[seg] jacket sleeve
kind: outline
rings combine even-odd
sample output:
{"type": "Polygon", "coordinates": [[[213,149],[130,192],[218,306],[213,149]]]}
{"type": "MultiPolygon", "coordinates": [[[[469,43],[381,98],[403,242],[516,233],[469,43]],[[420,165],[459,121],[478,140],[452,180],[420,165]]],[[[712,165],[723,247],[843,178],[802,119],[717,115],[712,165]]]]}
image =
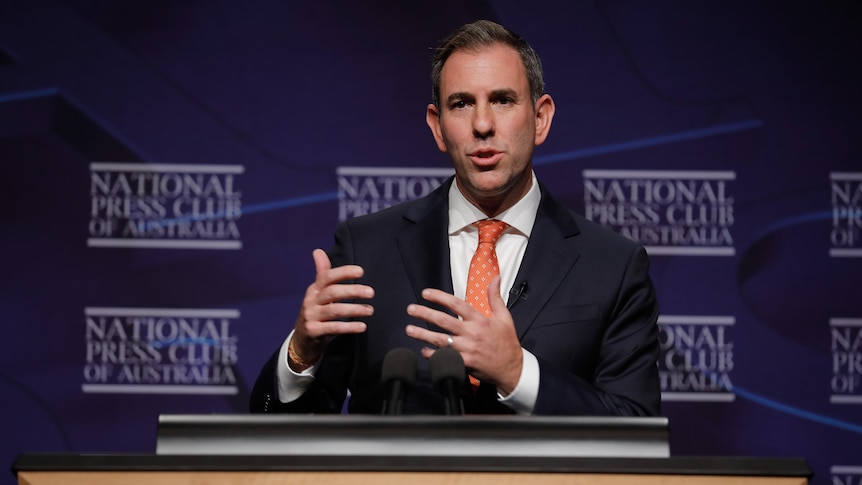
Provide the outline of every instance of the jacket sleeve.
{"type": "MultiPolygon", "coordinates": [[[[250,412],[315,413],[341,413],[346,396],[354,349],[354,338],[350,334],[332,337],[323,356],[313,382],[300,398],[288,403],[281,403],[278,398],[277,369],[279,350],[263,365],[250,395],[250,412]]],[[[328,254],[334,267],[348,264],[346,255],[349,251],[349,234],[346,223],[341,223],[336,231],[335,244],[328,254]]]]}
{"type": "Polygon", "coordinates": [[[352,346],[351,337],[335,337],[331,342],[311,385],[298,399],[288,403],[280,403],[278,396],[278,389],[276,373],[278,351],[265,363],[253,387],[250,397],[250,412],[311,413],[341,413],[347,390],[347,375],[346,362],[350,360],[344,349],[349,350],[352,346]]]}

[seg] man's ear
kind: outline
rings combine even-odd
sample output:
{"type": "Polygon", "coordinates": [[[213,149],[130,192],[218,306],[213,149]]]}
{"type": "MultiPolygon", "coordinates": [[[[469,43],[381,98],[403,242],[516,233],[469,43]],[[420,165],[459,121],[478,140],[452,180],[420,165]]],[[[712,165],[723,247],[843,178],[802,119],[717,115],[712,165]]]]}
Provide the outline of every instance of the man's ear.
{"type": "Polygon", "coordinates": [[[535,106],[536,120],[536,124],[535,145],[537,146],[542,144],[548,136],[555,111],[555,105],[553,100],[550,95],[544,93],[537,101],[535,106]]]}
{"type": "Polygon", "coordinates": [[[438,108],[433,104],[428,104],[426,111],[426,122],[430,129],[440,151],[446,153],[447,149],[443,138],[440,120],[440,114],[438,108]]]}

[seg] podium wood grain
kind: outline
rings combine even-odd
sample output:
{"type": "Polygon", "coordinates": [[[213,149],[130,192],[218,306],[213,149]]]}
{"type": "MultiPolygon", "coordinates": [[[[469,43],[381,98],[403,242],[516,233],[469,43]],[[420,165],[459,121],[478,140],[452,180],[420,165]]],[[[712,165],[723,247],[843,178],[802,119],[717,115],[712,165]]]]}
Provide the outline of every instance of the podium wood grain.
{"type": "Polygon", "coordinates": [[[626,484],[649,485],[806,485],[808,480],[798,477],[693,476],[689,475],[544,473],[436,472],[357,472],[257,471],[253,472],[173,471],[21,471],[18,475],[19,485],[232,485],[240,483],[247,485],[279,485],[283,484],[312,485],[340,485],[349,484],[372,485],[439,485],[443,484],[512,485],[621,485],[626,484]]]}

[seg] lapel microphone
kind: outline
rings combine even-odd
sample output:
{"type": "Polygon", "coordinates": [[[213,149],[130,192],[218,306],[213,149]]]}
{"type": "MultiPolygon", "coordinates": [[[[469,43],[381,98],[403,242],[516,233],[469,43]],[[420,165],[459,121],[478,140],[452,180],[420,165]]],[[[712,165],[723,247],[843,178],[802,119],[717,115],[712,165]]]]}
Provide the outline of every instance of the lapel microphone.
{"type": "Polygon", "coordinates": [[[513,286],[509,293],[510,293],[509,303],[508,301],[507,309],[511,309],[517,301],[522,299],[526,300],[528,295],[527,294],[528,285],[527,281],[522,281],[517,290],[513,286]]]}

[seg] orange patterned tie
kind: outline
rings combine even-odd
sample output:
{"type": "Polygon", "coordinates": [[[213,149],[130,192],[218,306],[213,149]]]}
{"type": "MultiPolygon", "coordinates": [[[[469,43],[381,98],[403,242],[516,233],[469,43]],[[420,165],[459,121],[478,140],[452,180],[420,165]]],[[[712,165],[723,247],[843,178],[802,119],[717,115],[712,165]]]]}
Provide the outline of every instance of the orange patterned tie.
{"type": "Polygon", "coordinates": [[[492,316],[489,302],[488,291],[488,286],[493,278],[499,274],[499,267],[495,247],[496,242],[509,226],[504,222],[491,219],[487,219],[473,223],[479,230],[479,243],[470,264],[467,283],[465,299],[470,306],[482,312],[487,316],[492,316]]]}
{"type": "MultiPolygon", "coordinates": [[[[479,228],[479,243],[477,249],[472,258],[469,269],[465,299],[469,306],[482,312],[488,317],[492,316],[489,302],[488,287],[492,279],[499,274],[499,266],[495,247],[496,243],[508,226],[505,222],[489,219],[472,223],[479,228]]],[[[469,378],[475,393],[481,382],[470,374],[469,378]]]]}

